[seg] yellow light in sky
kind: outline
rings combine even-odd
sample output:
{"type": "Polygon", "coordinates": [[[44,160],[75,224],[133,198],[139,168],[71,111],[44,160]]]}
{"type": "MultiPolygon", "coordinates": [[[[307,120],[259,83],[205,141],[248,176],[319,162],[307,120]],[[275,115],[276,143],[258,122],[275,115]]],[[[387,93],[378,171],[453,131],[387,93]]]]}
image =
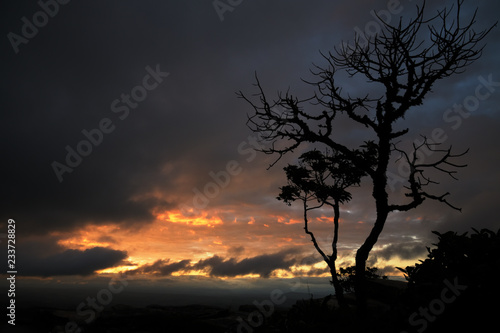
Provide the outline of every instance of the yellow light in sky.
{"type": "Polygon", "coordinates": [[[122,272],[126,273],[128,271],[133,270],[139,267],[138,265],[133,265],[135,266],[120,266],[108,268],[96,271],[96,273],[101,274],[117,274],[122,272]]]}
{"type": "Polygon", "coordinates": [[[182,271],[174,272],[173,271],[172,276],[200,276],[207,277],[211,276],[205,271],[201,270],[191,270],[187,271],[182,271]]]}
{"type": "Polygon", "coordinates": [[[213,227],[214,225],[223,224],[223,222],[218,216],[212,215],[210,216],[207,212],[203,212],[199,215],[187,216],[183,215],[178,209],[174,211],[168,211],[161,213],[156,216],[157,220],[161,220],[176,223],[182,223],[190,225],[199,226],[204,226],[213,227]]]}
{"type": "MultiPolygon", "coordinates": [[[[279,234],[272,232],[278,227],[268,221],[277,221],[281,226],[304,222],[286,216],[268,215],[264,218],[249,216],[239,220],[229,218],[226,211],[186,211],[178,210],[159,210],[153,212],[154,219],[132,231],[117,224],[100,225],[88,224],[76,231],[52,233],[58,240],[58,244],[67,249],[85,250],[97,247],[126,251],[128,256],[125,261],[117,263],[117,267],[107,268],[96,272],[100,274],[112,274],[136,269],[144,265],[151,265],[160,259],[172,263],[188,259],[194,264],[200,260],[210,258],[215,255],[225,258],[233,257],[237,260],[262,255],[260,245],[273,244],[273,248],[265,250],[271,252],[283,247],[304,246],[311,241],[304,236],[296,237],[289,234],[279,234]],[[227,251],[240,245],[240,238],[252,240],[245,246],[245,253],[237,254],[227,251]],[[256,235],[251,233],[257,226],[261,232],[256,235]],[[225,217],[225,223],[220,216],[225,217]]],[[[270,277],[288,278],[305,275],[313,272],[319,276],[327,276],[326,264],[321,261],[310,265],[297,263],[288,270],[277,269],[270,277]]],[[[404,267],[414,264],[415,260],[402,260],[398,258],[384,260],[380,259],[374,265],[380,268],[404,267]]],[[[187,275],[210,276],[206,270],[188,270],[175,272],[172,276],[187,275]]],[[[332,217],[323,215],[314,219],[314,223],[331,223],[332,217]]],[[[256,278],[259,274],[246,274],[244,278],[256,278]]],[[[393,274],[403,275],[395,270],[393,274]]],[[[358,221],[357,227],[364,221],[358,221]]]]}
{"type": "Polygon", "coordinates": [[[296,276],[289,271],[282,269],[277,269],[273,271],[272,277],[281,278],[293,278],[296,276]]]}
{"type": "MultiPolygon", "coordinates": [[[[99,236],[113,234],[120,231],[120,227],[113,225],[102,225],[100,226],[93,226],[90,228],[86,228],[78,231],[78,235],[71,236],[65,239],[60,239],[57,243],[62,246],[69,249],[77,249],[82,250],[91,248],[96,247],[108,247],[112,244],[108,241],[97,240],[100,238],[95,236],[99,236]]],[[[61,236],[64,234],[56,233],[52,233],[53,236],[61,236]]]]}

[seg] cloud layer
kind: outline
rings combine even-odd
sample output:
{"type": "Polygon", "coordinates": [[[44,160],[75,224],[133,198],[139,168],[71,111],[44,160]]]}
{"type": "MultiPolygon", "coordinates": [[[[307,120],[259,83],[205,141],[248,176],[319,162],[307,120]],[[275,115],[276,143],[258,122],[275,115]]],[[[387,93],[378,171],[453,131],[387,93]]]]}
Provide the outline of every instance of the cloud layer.
{"type": "Polygon", "coordinates": [[[251,274],[256,274],[261,277],[268,278],[274,270],[281,269],[289,270],[289,268],[299,262],[296,258],[289,256],[298,252],[295,248],[286,250],[271,254],[265,254],[239,260],[233,257],[225,258],[217,255],[204,259],[192,264],[190,260],[183,260],[176,262],[172,262],[168,259],[164,260],[158,260],[152,264],[148,265],[144,265],[137,269],[127,272],[130,274],[140,274],[149,273],[158,276],[168,276],[175,272],[202,271],[207,272],[209,276],[216,277],[230,277],[243,276],[251,274]]]}
{"type": "Polygon", "coordinates": [[[94,274],[96,271],[116,266],[122,262],[127,256],[127,252],[99,247],[94,247],[83,251],[70,249],[46,257],[28,258],[22,257],[21,264],[17,265],[24,276],[39,276],[44,277],[53,276],[76,275],[84,276],[94,274]]]}
{"type": "MultiPolygon", "coordinates": [[[[235,97],[235,90],[252,95],[255,71],[269,94],[290,88],[294,96],[307,97],[313,93],[299,78],[310,79],[312,63],[325,65],[318,51],[329,51],[374,21],[373,12],[386,11],[388,2],[360,0],[345,2],[320,1],[245,1],[220,18],[209,0],[184,2],[122,2],[118,5],[74,1],[59,7],[59,12],[15,51],[7,37],[3,39],[1,92],[2,188],[0,195],[0,232],[5,229],[7,218],[16,219],[18,240],[24,245],[26,274],[46,276],[51,275],[87,274],[117,265],[128,256],[140,259],[139,272],[166,275],[192,268],[208,271],[211,276],[226,277],[247,274],[269,277],[274,269],[289,269],[298,259],[282,249],[296,247],[302,254],[313,249],[302,231],[300,207],[288,207],[274,200],[285,180],[282,168],[297,157],[290,155],[268,171],[272,157],[254,153],[255,137],[245,125],[250,106],[235,97]],[[61,183],[52,167],[55,161],[72,169],[64,173],[61,183]],[[160,81],[147,67],[170,73],[160,81]],[[188,210],[199,202],[203,202],[202,212],[188,210]],[[184,220],[167,215],[182,212],[184,220]],[[71,151],[82,154],[80,163],[71,151]]],[[[468,231],[470,227],[498,229],[496,206],[500,180],[498,145],[500,141],[500,65],[497,59],[500,37],[499,29],[492,30],[482,57],[462,74],[437,83],[422,106],[409,113],[400,127],[410,126],[410,131],[401,144],[406,145],[440,127],[448,137],[446,144],[460,150],[471,149],[463,161],[469,165],[459,173],[459,182],[442,179],[438,191],[450,192],[452,202],[464,209],[461,214],[441,204],[426,202],[414,212],[391,214],[378,244],[384,248],[375,254],[382,260],[417,258],[432,240],[431,230],[468,231]],[[491,77],[491,84],[480,91],[490,93],[471,114],[445,113],[475,94],[482,78],[491,77]]],[[[340,246],[350,256],[369,233],[374,216],[370,185],[354,189],[352,202],[343,209],[340,246]]],[[[41,9],[38,3],[5,2],[0,9],[4,31],[22,34],[24,16],[29,20],[41,9]]],[[[478,29],[495,23],[500,3],[465,1],[463,14],[468,17],[478,5],[478,29]]],[[[320,212],[311,226],[327,249],[332,229],[325,219],[331,212],[320,212]]],[[[335,134],[350,144],[364,139],[365,131],[342,121],[335,134]]],[[[340,82],[346,91],[359,92],[364,83],[344,78],[340,82]]],[[[401,0],[398,14],[407,17],[416,10],[414,2],[401,0]]],[[[400,183],[391,194],[391,200],[405,200],[400,183]]],[[[427,4],[432,14],[439,4],[427,4]]],[[[390,168],[399,173],[397,163],[390,168]]]]}

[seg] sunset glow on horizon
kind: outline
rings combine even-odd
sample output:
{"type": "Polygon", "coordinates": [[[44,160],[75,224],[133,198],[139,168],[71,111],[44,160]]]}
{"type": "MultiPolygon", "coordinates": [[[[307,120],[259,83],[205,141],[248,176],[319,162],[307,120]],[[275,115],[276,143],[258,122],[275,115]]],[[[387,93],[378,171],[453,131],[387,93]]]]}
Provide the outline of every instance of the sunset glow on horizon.
{"type": "MultiPolygon", "coordinates": [[[[195,275],[204,277],[231,278],[255,278],[262,275],[258,273],[241,273],[213,274],[214,267],[207,263],[214,260],[220,265],[231,265],[235,267],[255,258],[282,252],[279,259],[287,263],[283,268],[270,269],[265,277],[272,278],[292,278],[300,276],[328,277],[330,273],[326,264],[315,251],[308,235],[303,232],[303,222],[297,217],[275,215],[240,218],[232,211],[214,210],[206,210],[197,212],[174,209],[157,213],[153,221],[133,230],[121,227],[119,224],[87,225],[70,233],[53,232],[51,236],[59,238],[58,243],[63,249],[83,251],[98,247],[114,250],[125,250],[128,258],[114,266],[95,271],[99,275],[123,273],[146,276],[153,278],[171,275],[178,277],[195,275]],[[304,258],[315,258],[312,263],[307,259],[305,263],[301,263],[304,258]]],[[[331,238],[333,230],[333,217],[320,213],[308,222],[313,230],[319,230],[316,235],[321,247],[327,252],[331,251],[331,238]]],[[[403,260],[396,257],[391,259],[380,259],[375,263],[384,273],[396,276],[403,276],[394,266],[405,267],[414,263],[414,260],[403,260]]],[[[354,248],[346,247],[340,240],[339,247],[338,267],[345,267],[354,264],[354,248]]],[[[341,233],[358,229],[361,221],[353,222],[340,219],[341,233]]]]}
{"type": "MultiPolygon", "coordinates": [[[[376,80],[347,71],[351,54],[346,51],[343,67],[327,55],[356,41],[362,46],[384,29],[381,18],[405,25],[417,14],[421,1],[268,1],[139,1],[101,2],[46,0],[27,2],[10,1],[1,12],[6,34],[3,66],[2,133],[3,181],[0,242],[5,248],[10,219],[15,220],[17,281],[48,293],[56,289],[62,296],[53,303],[65,303],[66,286],[75,287],[73,308],[81,298],[94,297],[115,276],[126,275],[132,281],[123,296],[148,302],[161,289],[179,301],[178,293],[197,295],[235,287],[241,294],[265,287],[283,289],[293,280],[310,281],[325,292],[334,292],[328,263],[336,252],[336,269],[354,266],[357,258],[390,278],[405,280],[400,269],[424,261],[438,236],[432,231],[465,233],[475,229],[498,230],[500,111],[500,63],[497,58],[500,29],[493,29],[476,45],[485,49],[459,74],[429,80],[425,77],[441,67],[437,64],[411,71],[418,64],[402,53],[383,53],[395,43],[381,43],[380,57],[394,55],[395,63],[374,72],[376,80]],[[338,242],[334,244],[335,202],[339,202],[338,242]],[[320,254],[305,227],[305,214],[308,228],[324,255],[320,254]],[[85,295],[78,290],[79,283],[88,287],[85,295]],[[329,83],[339,88],[328,93],[329,83]]],[[[497,22],[499,1],[460,1],[462,24],[472,17],[479,32],[497,22]]],[[[427,1],[424,11],[429,19],[441,8],[449,8],[454,18],[457,0],[427,1]]],[[[432,43],[424,23],[409,54],[432,43]]],[[[3,260],[1,275],[7,275],[9,261],[3,260]]],[[[32,298],[31,289],[24,289],[27,301],[32,298]]],[[[308,295],[308,284],[300,291],[308,295]]]]}

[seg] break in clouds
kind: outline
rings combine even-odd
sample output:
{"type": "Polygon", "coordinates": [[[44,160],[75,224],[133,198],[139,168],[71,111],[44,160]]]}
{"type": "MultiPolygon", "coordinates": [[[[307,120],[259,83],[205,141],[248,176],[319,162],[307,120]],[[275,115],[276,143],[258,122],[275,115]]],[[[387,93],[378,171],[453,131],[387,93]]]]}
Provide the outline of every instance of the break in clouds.
{"type": "MultiPolygon", "coordinates": [[[[42,25],[39,2],[3,3],[1,13],[5,31],[2,56],[2,143],[1,229],[9,218],[15,219],[25,273],[36,276],[87,274],[118,265],[131,254],[127,246],[109,242],[108,248],[88,246],[84,248],[46,247],[46,254],[30,244],[34,236],[56,244],[70,234],[102,226],[112,225],[130,231],[130,240],[137,241],[141,231],[157,223],[158,214],[192,204],[198,190],[202,190],[234,160],[239,169],[215,196],[202,202],[208,215],[221,218],[226,229],[218,234],[222,245],[234,246],[236,236],[258,235],[271,244],[284,235],[294,241],[304,234],[301,228],[278,224],[281,216],[300,221],[301,213],[274,200],[286,180],[281,169],[298,156],[289,156],[267,171],[273,160],[264,154],[250,154],[252,134],[246,126],[248,106],[234,95],[237,90],[253,94],[255,71],[267,92],[289,89],[296,96],[307,98],[313,92],[299,78],[311,79],[309,68],[325,63],[318,51],[328,52],[360,31],[367,34],[375,19],[373,13],[391,14],[391,19],[414,12],[416,1],[357,1],[355,7],[350,3],[322,1],[244,1],[230,11],[215,10],[211,1],[141,3],[129,1],[117,5],[76,1],[59,1],[58,11],[42,25]],[[23,35],[23,26],[35,18],[40,26],[27,37],[23,35]],[[244,155],[237,148],[246,142],[244,155]],[[251,214],[255,217],[255,224],[249,224],[251,214]],[[54,172],[54,160],[61,164],[54,172]],[[161,78],[157,71],[170,74],[161,78]]],[[[488,37],[482,58],[461,74],[437,83],[423,106],[409,113],[405,121],[411,126],[406,146],[425,135],[437,133],[458,151],[470,149],[464,160],[468,167],[458,173],[459,181],[443,180],[442,184],[462,213],[451,211],[441,205],[426,203],[419,209],[393,218],[386,227],[387,237],[380,240],[379,258],[409,258],[421,256],[434,239],[431,230],[465,232],[471,227],[496,229],[496,201],[500,177],[498,147],[500,139],[498,110],[500,73],[497,57],[499,29],[494,29],[488,37]],[[403,246],[396,240],[411,234],[417,241],[403,246]]],[[[274,269],[288,269],[299,260],[289,253],[271,250],[271,245],[262,253],[229,253],[223,248],[193,262],[188,255],[172,253],[171,260],[162,254],[136,271],[165,275],[192,269],[202,270],[213,276],[234,276],[240,274],[271,276],[274,269]]],[[[343,247],[354,248],[367,234],[367,226],[373,221],[372,208],[365,205],[371,195],[369,187],[358,189],[345,219],[343,247]]],[[[464,14],[470,15],[478,5],[478,30],[497,20],[498,3],[465,1],[464,14]]],[[[363,130],[346,124],[336,133],[352,143],[363,136],[363,130]]],[[[174,242],[172,235],[189,233],[187,226],[165,222],[170,229],[165,244],[174,242]]],[[[342,84],[346,90],[357,94],[364,84],[346,79],[342,84]]],[[[192,230],[206,238],[216,236],[203,226],[192,226],[192,230]]],[[[394,195],[402,195],[402,184],[396,184],[394,195]]],[[[178,249],[188,245],[176,238],[178,249]]],[[[438,4],[428,3],[428,10],[433,11],[438,4]]],[[[248,250],[245,238],[238,241],[248,250]]],[[[318,230],[329,232],[322,224],[318,230]]]]}

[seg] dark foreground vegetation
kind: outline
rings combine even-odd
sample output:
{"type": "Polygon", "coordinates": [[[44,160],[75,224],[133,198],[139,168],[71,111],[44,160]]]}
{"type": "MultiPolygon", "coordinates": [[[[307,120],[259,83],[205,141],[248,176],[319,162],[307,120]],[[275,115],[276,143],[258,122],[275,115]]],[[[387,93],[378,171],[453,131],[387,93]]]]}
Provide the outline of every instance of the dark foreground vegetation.
{"type": "Polygon", "coordinates": [[[346,269],[340,277],[346,292],[347,308],[340,308],[334,296],[299,301],[290,308],[258,308],[252,304],[230,309],[198,305],[178,307],[153,305],[143,308],[121,305],[111,306],[105,309],[95,321],[87,325],[72,312],[56,309],[25,309],[20,313],[15,327],[3,326],[1,332],[65,332],[65,323],[73,320],[80,324],[83,332],[115,333],[122,332],[286,332],[294,333],[303,332],[401,332],[489,332],[496,324],[499,311],[500,288],[497,281],[500,274],[500,233],[484,229],[470,234],[442,233],[434,232],[439,239],[432,249],[428,248],[428,257],[414,266],[399,269],[405,273],[407,282],[382,279],[372,268],[368,273],[372,277],[368,282],[368,314],[363,318],[359,317],[352,288],[352,270],[346,269]]]}
{"type": "Polygon", "coordinates": [[[479,231],[474,229],[472,234],[459,234],[452,232],[442,233],[434,232],[438,237],[438,242],[432,250],[428,247],[428,258],[412,267],[400,268],[404,273],[408,283],[403,287],[395,281],[373,279],[369,281],[369,309],[367,317],[359,318],[356,313],[354,298],[349,299],[351,305],[347,310],[329,306],[326,300],[306,301],[297,304],[289,311],[287,332],[420,332],[488,332],[497,325],[497,318],[500,308],[498,301],[500,294],[498,279],[500,272],[500,230],[496,233],[486,229],[479,231]]]}

